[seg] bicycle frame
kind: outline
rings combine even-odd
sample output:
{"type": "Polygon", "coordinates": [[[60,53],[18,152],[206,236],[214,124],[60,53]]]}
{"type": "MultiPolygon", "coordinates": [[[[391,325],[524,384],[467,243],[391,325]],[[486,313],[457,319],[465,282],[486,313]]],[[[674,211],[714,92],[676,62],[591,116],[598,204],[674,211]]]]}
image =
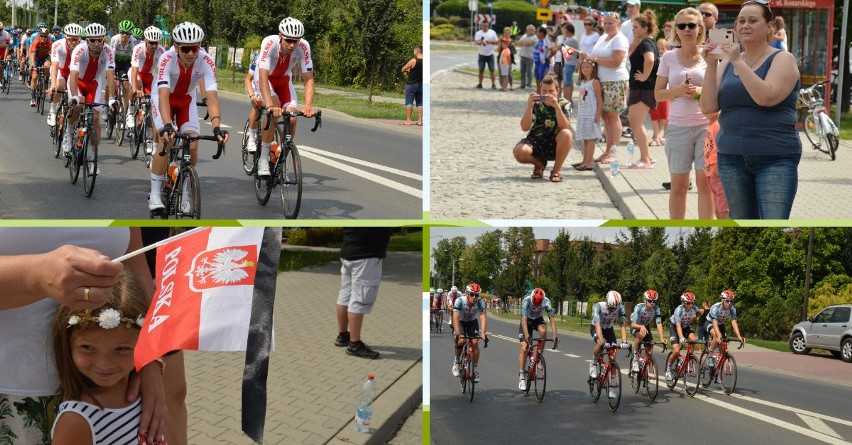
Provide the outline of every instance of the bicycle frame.
{"type": "MultiPolygon", "coordinates": [[[[546,384],[546,367],[543,355],[544,347],[545,343],[549,341],[553,343],[553,339],[541,338],[533,338],[528,341],[526,355],[528,365],[526,369],[526,388],[525,393],[528,393],[532,382],[536,385],[535,395],[536,399],[539,403],[543,400],[545,394],[546,384]],[[538,389],[539,381],[541,381],[541,390],[538,389]],[[540,367],[543,375],[539,375],[539,369],[540,367]]],[[[555,342],[553,349],[556,349],[555,342]]]]}
{"type": "MultiPolygon", "coordinates": [[[[721,384],[726,394],[731,394],[736,386],[737,375],[736,362],[734,358],[728,350],[728,344],[731,340],[723,338],[719,346],[720,352],[716,357],[718,362],[712,367],[705,367],[706,360],[710,357],[710,353],[706,351],[702,354],[701,365],[702,373],[710,373],[708,374],[702,374],[702,382],[706,388],[711,382],[718,379],[721,375],[721,384]]],[[[743,349],[744,343],[734,339],[734,341],[741,343],[737,349],[743,349]]]]}

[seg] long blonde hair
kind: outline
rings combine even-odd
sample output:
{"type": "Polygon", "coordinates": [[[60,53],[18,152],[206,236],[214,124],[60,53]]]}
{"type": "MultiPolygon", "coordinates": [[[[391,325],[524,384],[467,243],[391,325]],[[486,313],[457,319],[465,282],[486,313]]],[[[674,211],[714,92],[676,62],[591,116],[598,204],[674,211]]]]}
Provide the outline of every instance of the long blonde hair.
{"type": "Polygon", "coordinates": [[[677,25],[679,17],[684,16],[691,16],[697,18],[697,26],[696,30],[697,36],[697,44],[701,45],[704,41],[706,37],[706,30],[701,13],[697,9],[690,7],[680,10],[675,16],[673,28],[673,33],[671,39],[672,43],[676,46],[683,46],[677,33],[677,25]]]}

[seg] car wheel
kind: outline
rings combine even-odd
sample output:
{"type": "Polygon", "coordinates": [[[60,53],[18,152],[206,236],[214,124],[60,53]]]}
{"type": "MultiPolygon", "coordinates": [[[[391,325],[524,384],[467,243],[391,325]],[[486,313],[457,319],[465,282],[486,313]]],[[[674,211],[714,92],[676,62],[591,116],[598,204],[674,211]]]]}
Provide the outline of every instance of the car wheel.
{"type": "Polygon", "coordinates": [[[846,362],[852,362],[852,338],[847,338],[842,341],[841,347],[841,359],[846,362]]]}
{"type": "Polygon", "coordinates": [[[807,354],[810,352],[811,348],[806,347],[803,335],[799,332],[795,332],[791,337],[789,345],[793,353],[798,354],[807,354]]]}

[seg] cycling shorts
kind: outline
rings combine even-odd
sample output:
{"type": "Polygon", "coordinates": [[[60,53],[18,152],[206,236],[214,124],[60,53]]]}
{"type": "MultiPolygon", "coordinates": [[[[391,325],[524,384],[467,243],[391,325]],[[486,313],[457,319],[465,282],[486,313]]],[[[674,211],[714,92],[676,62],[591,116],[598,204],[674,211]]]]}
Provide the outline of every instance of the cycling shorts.
{"type": "MultiPolygon", "coordinates": [[[[197,107],[192,96],[188,95],[176,96],[169,95],[169,103],[172,115],[170,120],[175,130],[182,133],[189,132],[199,133],[200,129],[197,107]]],[[[159,101],[152,97],[152,108],[151,112],[155,128],[159,131],[164,127],[164,122],[159,109],[159,101]]]]}
{"type": "Polygon", "coordinates": [[[464,336],[473,337],[479,337],[480,333],[479,320],[473,320],[468,322],[463,321],[459,321],[459,326],[461,331],[460,335],[464,336]]]}
{"type": "MultiPolygon", "coordinates": [[[[537,326],[544,324],[546,330],[546,323],[543,316],[535,319],[527,318],[527,328],[530,336],[532,336],[534,332],[537,332],[537,326]]],[[[523,327],[521,323],[519,323],[518,333],[518,337],[519,341],[523,341],[524,337],[523,327]]]]}
{"type": "MultiPolygon", "coordinates": [[[[103,100],[103,88],[96,79],[88,81],[78,78],[77,82],[78,90],[78,95],[83,96],[83,100],[86,102],[94,102],[101,103],[103,100]]],[[[69,93],[70,95],[70,88],[69,93]]]]}
{"type": "MultiPolygon", "coordinates": [[[[677,333],[676,325],[670,325],[670,339],[672,343],[676,343],[680,341],[680,338],[677,333]]],[[[691,326],[682,326],[682,331],[684,338],[689,339],[689,335],[693,333],[691,326]]]]}
{"type": "Polygon", "coordinates": [[[50,61],[50,57],[48,55],[47,57],[41,58],[36,57],[35,60],[35,67],[43,67],[45,63],[50,61]]]}
{"type": "Polygon", "coordinates": [[[137,78],[138,82],[141,82],[143,89],[144,94],[149,95],[151,94],[151,88],[153,80],[153,75],[150,73],[141,72],[137,72],[137,78]]]}
{"type": "Polygon", "coordinates": [[[298,103],[296,95],[295,86],[292,82],[290,76],[284,76],[269,79],[271,94],[277,96],[281,107],[285,109],[291,107],[297,107],[298,103]]]}
{"type": "MultiPolygon", "coordinates": [[[[649,328],[648,330],[646,325],[647,332],[645,336],[641,340],[642,343],[649,344],[653,343],[653,337],[652,332],[649,328]]],[[[638,329],[631,329],[631,334],[635,337],[639,336],[638,335],[639,331],[638,329]]]]}
{"type": "Polygon", "coordinates": [[[131,61],[124,61],[122,62],[116,62],[115,69],[115,78],[125,80],[129,79],[129,74],[131,66],[131,61]]]}
{"type": "MultiPolygon", "coordinates": [[[[606,343],[614,344],[616,341],[615,332],[613,327],[602,329],[605,344],[606,343]]],[[[594,340],[597,341],[598,335],[597,337],[596,325],[590,325],[590,332],[594,340]]]]}

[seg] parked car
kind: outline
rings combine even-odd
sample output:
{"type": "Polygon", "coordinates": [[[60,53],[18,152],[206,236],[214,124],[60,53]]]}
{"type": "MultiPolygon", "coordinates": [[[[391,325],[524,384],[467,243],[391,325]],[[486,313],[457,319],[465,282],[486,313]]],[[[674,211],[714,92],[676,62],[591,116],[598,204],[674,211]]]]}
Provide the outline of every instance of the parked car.
{"type": "Polygon", "coordinates": [[[791,331],[789,343],[791,351],[796,354],[808,354],[812,348],[816,348],[828,350],[835,356],[847,362],[852,362],[852,321],[850,317],[852,313],[852,305],[834,305],[826,308],[806,321],[796,324],[791,331]]]}

